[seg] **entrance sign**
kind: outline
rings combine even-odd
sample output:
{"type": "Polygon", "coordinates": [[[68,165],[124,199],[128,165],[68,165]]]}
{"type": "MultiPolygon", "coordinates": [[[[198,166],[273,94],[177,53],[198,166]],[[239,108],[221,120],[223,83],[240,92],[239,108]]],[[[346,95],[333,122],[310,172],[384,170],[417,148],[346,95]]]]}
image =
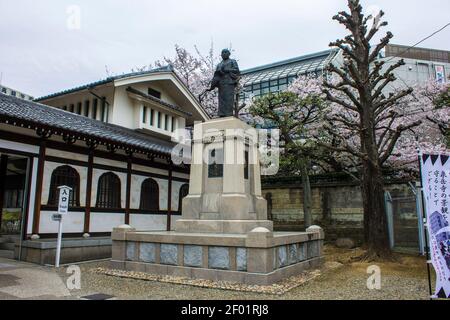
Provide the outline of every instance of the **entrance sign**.
{"type": "Polygon", "coordinates": [[[55,262],[55,267],[59,269],[60,263],[60,257],[62,242],[62,224],[63,216],[68,214],[69,210],[69,204],[71,188],[67,186],[61,186],[57,188],[60,190],[59,197],[58,214],[53,217],[54,221],[58,221],[59,223],[57,243],[55,262]]]}
{"type": "Polygon", "coordinates": [[[59,195],[58,214],[63,215],[67,214],[69,210],[70,191],[72,190],[71,188],[66,186],[63,186],[58,188],[60,190],[59,195]]]}
{"type": "Polygon", "coordinates": [[[424,190],[426,211],[427,219],[427,226],[429,237],[429,243],[431,258],[431,262],[433,265],[437,276],[435,297],[442,298],[450,298],[450,215],[449,211],[450,205],[450,155],[423,155],[421,158],[422,172],[421,172],[424,190]]]}

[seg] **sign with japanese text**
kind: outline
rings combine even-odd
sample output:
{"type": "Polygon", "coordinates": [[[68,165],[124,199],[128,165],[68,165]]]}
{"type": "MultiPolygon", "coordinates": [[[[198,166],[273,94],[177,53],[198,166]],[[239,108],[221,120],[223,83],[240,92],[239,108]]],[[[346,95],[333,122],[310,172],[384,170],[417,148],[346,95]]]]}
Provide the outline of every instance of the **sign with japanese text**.
{"type": "Polygon", "coordinates": [[[450,298],[450,216],[449,212],[450,202],[450,159],[449,155],[422,155],[422,176],[426,207],[431,258],[437,276],[436,291],[436,296],[440,298],[450,298]]]}
{"type": "Polygon", "coordinates": [[[58,213],[58,214],[63,215],[67,214],[69,211],[69,205],[71,188],[66,186],[62,186],[58,188],[60,193],[59,194],[58,213]]]}

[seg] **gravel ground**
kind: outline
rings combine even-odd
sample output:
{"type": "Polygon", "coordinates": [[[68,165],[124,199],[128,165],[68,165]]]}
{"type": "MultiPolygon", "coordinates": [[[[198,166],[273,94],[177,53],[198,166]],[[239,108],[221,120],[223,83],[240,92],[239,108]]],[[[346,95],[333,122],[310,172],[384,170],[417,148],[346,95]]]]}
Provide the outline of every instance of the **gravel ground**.
{"type": "Polygon", "coordinates": [[[369,290],[366,285],[368,277],[367,268],[374,264],[362,263],[352,263],[351,258],[360,254],[361,250],[342,250],[327,246],[325,252],[327,261],[319,276],[282,295],[274,295],[201,288],[174,284],[119,278],[93,273],[92,270],[99,267],[108,268],[108,262],[94,263],[81,265],[82,273],[82,290],[72,292],[73,299],[96,293],[101,293],[114,296],[118,299],[185,300],[270,300],[274,299],[291,300],[319,300],[323,299],[336,300],[425,300],[429,299],[426,265],[426,260],[420,257],[405,255],[397,255],[398,262],[382,263],[375,264],[381,268],[382,284],[381,290],[369,290]]]}

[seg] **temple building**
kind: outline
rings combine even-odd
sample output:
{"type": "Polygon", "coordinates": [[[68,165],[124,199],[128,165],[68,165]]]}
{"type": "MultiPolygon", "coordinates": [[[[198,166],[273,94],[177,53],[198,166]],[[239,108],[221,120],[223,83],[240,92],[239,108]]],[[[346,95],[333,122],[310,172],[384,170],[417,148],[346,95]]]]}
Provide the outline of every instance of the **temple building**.
{"type": "Polygon", "coordinates": [[[144,72],[121,75],[30,101],[0,93],[0,200],[2,233],[19,233],[20,237],[15,244],[15,258],[42,264],[53,263],[54,244],[59,224],[51,219],[57,212],[59,186],[66,185],[73,189],[70,201],[70,213],[64,217],[63,230],[66,240],[63,244],[63,262],[79,261],[96,258],[109,257],[111,248],[110,235],[113,228],[123,224],[131,224],[139,230],[170,230],[181,214],[180,200],[188,194],[189,168],[173,165],[171,161],[172,148],[176,143],[171,135],[178,129],[193,126],[194,122],[203,122],[210,118],[171,68],[167,67],[144,72]]]}

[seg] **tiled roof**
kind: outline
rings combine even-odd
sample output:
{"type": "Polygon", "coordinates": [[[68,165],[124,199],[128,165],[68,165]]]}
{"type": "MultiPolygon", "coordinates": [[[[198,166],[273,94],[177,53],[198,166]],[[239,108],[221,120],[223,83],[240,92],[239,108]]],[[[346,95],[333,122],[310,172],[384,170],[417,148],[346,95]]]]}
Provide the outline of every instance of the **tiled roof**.
{"type": "Polygon", "coordinates": [[[125,74],[116,76],[109,77],[105,79],[94,82],[84,85],[80,86],[70,89],[55,93],[35,99],[38,102],[46,100],[57,97],[63,95],[72,93],[102,85],[113,82],[117,80],[138,76],[156,73],[161,72],[174,72],[173,68],[171,65],[146,71],[130,73],[125,74]]]}
{"type": "Polygon", "coordinates": [[[20,126],[35,128],[47,128],[60,135],[67,134],[83,140],[94,140],[103,145],[112,145],[122,149],[144,153],[154,154],[166,157],[170,156],[174,144],[170,142],[161,140],[136,131],[119,126],[102,122],[35,102],[23,100],[15,97],[0,94],[0,122],[6,122],[20,126]]]}
{"type": "Polygon", "coordinates": [[[132,87],[128,87],[126,90],[131,93],[142,97],[160,104],[168,108],[181,113],[189,117],[193,116],[192,115],[191,113],[185,111],[179,107],[175,105],[166,102],[153,96],[149,95],[138,90],[132,87]]]}
{"type": "Polygon", "coordinates": [[[323,70],[329,61],[335,57],[338,51],[333,49],[324,51],[313,54],[298,57],[286,60],[249,69],[242,71],[242,80],[241,82],[244,86],[249,84],[289,77],[323,70]]]}

